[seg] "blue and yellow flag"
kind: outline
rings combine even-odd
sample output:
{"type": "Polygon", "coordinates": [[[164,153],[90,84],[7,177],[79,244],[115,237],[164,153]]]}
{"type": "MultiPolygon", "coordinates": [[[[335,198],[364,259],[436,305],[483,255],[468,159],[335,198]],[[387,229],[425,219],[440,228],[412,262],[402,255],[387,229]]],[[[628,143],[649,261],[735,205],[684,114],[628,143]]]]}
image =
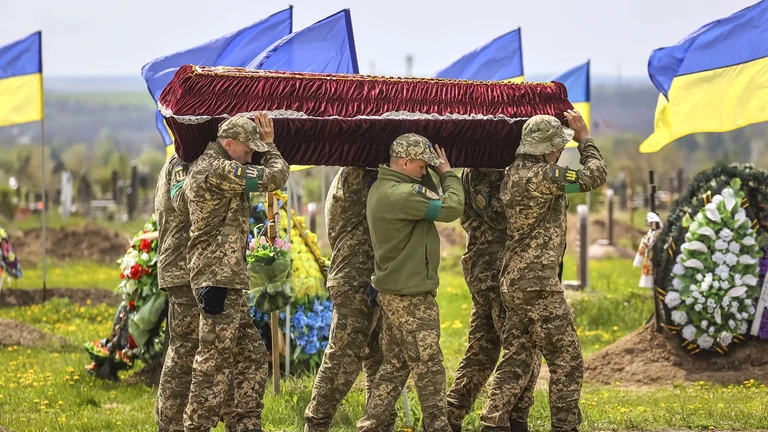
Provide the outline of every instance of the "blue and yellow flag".
{"type": "Polygon", "coordinates": [[[41,32],[37,32],[25,38],[5,46],[0,47],[0,127],[42,120],[43,116],[42,54],[41,49],[41,32]]]}
{"type": "Polygon", "coordinates": [[[730,16],[707,24],[673,46],[655,50],[650,56],[648,69],[651,80],[660,93],[655,114],[654,133],[641,144],[640,149],[642,153],[656,152],[670,142],[693,133],[730,131],[753,123],[768,121],[768,1],[763,0],[730,16]]]}
{"type": "MultiPolygon", "coordinates": [[[[590,61],[575,67],[556,77],[553,81],[561,82],[565,85],[568,93],[568,98],[576,110],[580,112],[591,131],[590,92],[590,61]]],[[[573,141],[568,143],[567,147],[574,147],[578,144],[573,141]]]]}
{"type": "MultiPolygon", "coordinates": [[[[182,65],[189,64],[208,66],[221,66],[244,67],[276,41],[291,33],[292,29],[292,7],[289,7],[249,26],[195,47],[153,60],[142,68],[142,75],[153,98],[157,102],[162,91],[182,65]]],[[[174,152],[173,139],[163,117],[158,111],[156,115],[156,125],[164,141],[168,157],[174,152]]]]}
{"type": "Polygon", "coordinates": [[[495,39],[483,46],[465,55],[458,60],[436,74],[435,78],[457,79],[489,81],[522,82],[524,79],[521,38],[521,29],[519,28],[495,39]]]}

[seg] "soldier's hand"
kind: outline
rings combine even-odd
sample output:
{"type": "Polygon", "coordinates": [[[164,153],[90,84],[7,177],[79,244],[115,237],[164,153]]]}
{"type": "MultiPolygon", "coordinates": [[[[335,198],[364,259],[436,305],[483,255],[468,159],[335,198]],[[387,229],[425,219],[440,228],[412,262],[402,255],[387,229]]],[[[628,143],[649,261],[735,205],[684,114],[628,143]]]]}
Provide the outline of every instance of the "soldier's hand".
{"type": "Polygon", "coordinates": [[[197,299],[199,304],[205,313],[212,315],[216,315],[221,314],[224,310],[224,305],[228,292],[227,288],[209,286],[201,289],[197,299]]]}
{"type": "Polygon", "coordinates": [[[575,134],[573,140],[578,143],[580,143],[585,139],[590,138],[590,132],[587,124],[584,119],[578,111],[574,110],[567,110],[564,114],[568,121],[569,127],[574,130],[575,134]]]}
{"type": "Polygon", "coordinates": [[[369,282],[367,291],[368,303],[370,307],[374,307],[378,306],[377,298],[378,296],[378,290],[376,290],[369,282]]]}
{"type": "Polygon", "coordinates": [[[447,155],[444,149],[435,144],[435,151],[439,157],[443,162],[435,167],[434,166],[434,170],[439,174],[449,171],[451,167],[448,161],[447,155]]]}
{"type": "Polygon", "coordinates": [[[273,119],[265,112],[260,112],[255,114],[254,121],[258,124],[259,128],[260,139],[265,143],[274,142],[274,128],[273,119]]]}

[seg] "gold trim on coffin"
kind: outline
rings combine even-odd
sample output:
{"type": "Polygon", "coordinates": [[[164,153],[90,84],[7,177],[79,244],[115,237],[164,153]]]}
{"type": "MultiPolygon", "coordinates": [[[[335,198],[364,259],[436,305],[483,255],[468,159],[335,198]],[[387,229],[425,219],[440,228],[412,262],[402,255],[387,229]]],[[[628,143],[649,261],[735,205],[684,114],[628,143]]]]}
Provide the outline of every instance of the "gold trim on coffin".
{"type": "Polygon", "coordinates": [[[390,77],[371,75],[359,75],[341,74],[332,76],[322,75],[303,75],[295,74],[290,72],[278,73],[260,70],[251,70],[242,68],[226,67],[194,66],[193,64],[192,71],[188,76],[200,75],[217,76],[250,77],[288,78],[307,79],[340,80],[361,81],[365,80],[372,81],[379,80],[395,82],[421,82],[454,83],[493,85],[528,86],[534,85],[539,86],[554,86],[554,82],[519,82],[497,81],[489,81],[454,79],[432,78],[390,77]]]}

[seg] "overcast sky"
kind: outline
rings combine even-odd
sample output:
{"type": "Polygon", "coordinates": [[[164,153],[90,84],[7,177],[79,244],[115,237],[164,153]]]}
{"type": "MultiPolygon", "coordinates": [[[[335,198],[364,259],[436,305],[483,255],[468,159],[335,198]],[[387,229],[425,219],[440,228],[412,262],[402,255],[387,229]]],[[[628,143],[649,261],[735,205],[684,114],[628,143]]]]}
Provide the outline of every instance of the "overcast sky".
{"type": "MultiPolygon", "coordinates": [[[[294,0],[294,31],[345,8],[350,7],[361,72],[400,76],[405,73],[405,55],[414,55],[414,75],[430,76],[471,50],[510,30],[521,26],[525,74],[529,76],[554,76],[591,58],[593,75],[621,75],[627,78],[647,76],[647,61],[652,49],[673,44],[705,23],[728,15],[757,2],[753,0],[579,0],[528,1],[510,0],[429,1],[409,0],[294,0]]],[[[118,75],[140,76],[140,69],[148,61],[195,45],[248,25],[288,6],[289,1],[195,0],[0,0],[0,46],[39,30],[43,30],[44,70],[47,76],[118,75]]]]}

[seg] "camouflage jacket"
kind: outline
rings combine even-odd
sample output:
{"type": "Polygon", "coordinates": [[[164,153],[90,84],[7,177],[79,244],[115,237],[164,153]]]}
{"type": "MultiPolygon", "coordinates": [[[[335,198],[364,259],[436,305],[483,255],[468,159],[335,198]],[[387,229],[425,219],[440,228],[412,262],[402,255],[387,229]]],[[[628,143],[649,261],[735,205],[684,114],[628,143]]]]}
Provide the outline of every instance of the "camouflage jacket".
{"type": "Polygon", "coordinates": [[[519,155],[506,171],[501,190],[501,197],[507,217],[507,230],[509,238],[505,248],[501,285],[503,290],[515,290],[532,291],[537,290],[562,291],[562,283],[558,280],[559,266],[565,250],[568,200],[566,194],[589,191],[604,185],[607,175],[607,169],[601,154],[590,138],[578,145],[583,169],[578,171],[543,161],[539,156],[519,155]]]}
{"type": "MultiPolygon", "coordinates": [[[[366,211],[375,258],[372,285],[384,294],[411,295],[433,291],[439,286],[438,269],[440,258],[440,240],[434,221],[450,222],[460,217],[463,207],[464,195],[460,179],[451,170],[439,176],[444,194],[442,198],[415,179],[385,165],[380,165],[378,178],[369,193],[366,211]]],[[[421,180],[431,182],[431,176],[427,175],[421,180]]]]}
{"type": "Polygon", "coordinates": [[[262,166],[249,165],[244,166],[233,160],[218,142],[208,143],[206,150],[191,166],[184,187],[188,203],[191,226],[189,244],[187,250],[191,284],[192,288],[212,286],[240,289],[248,289],[249,279],[246,270],[245,255],[251,205],[249,193],[274,191],[282,187],[288,179],[289,167],[275,147],[262,154],[262,166]]]}
{"type": "Polygon", "coordinates": [[[366,206],[369,188],[376,179],[378,171],[357,167],[343,167],[338,173],[331,184],[326,201],[325,215],[327,223],[328,237],[332,252],[330,267],[328,271],[327,286],[365,286],[369,283],[374,270],[373,262],[374,258],[366,214],[366,206]]]}
{"type": "Polygon", "coordinates": [[[187,267],[186,251],[189,240],[189,214],[185,202],[179,201],[178,197],[184,193],[179,193],[179,189],[183,184],[189,167],[174,153],[166,162],[161,170],[158,180],[155,193],[155,210],[158,226],[158,253],[157,257],[158,273],[158,286],[162,291],[170,287],[189,285],[189,273],[187,267]]]}
{"type": "Polygon", "coordinates": [[[466,250],[462,257],[461,261],[464,277],[468,285],[470,292],[476,292],[496,286],[498,289],[505,243],[507,239],[506,224],[506,218],[502,202],[499,195],[504,175],[504,171],[498,171],[483,173],[475,169],[464,169],[461,174],[465,197],[464,212],[461,218],[461,223],[466,233],[466,250]]]}

